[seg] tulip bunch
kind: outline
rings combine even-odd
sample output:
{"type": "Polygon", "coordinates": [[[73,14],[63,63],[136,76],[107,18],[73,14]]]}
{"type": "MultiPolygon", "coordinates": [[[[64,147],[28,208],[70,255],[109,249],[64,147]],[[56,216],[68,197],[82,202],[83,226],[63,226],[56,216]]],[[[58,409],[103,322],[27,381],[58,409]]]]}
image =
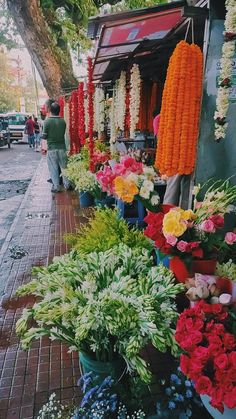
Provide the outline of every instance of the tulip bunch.
{"type": "Polygon", "coordinates": [[[161,174],[172,176],[178,174],[191,174],[194,168],[196,157],[196,149],[199,127],[199,120],[202,90],[203,64],[203,56],[199,47],[195,44],[190,45],[184,41],[180,41],[177,45],[170,59],[166,80],[163,93],[158,140],[156,160],[156,167],[160,170],[161,174]]]}

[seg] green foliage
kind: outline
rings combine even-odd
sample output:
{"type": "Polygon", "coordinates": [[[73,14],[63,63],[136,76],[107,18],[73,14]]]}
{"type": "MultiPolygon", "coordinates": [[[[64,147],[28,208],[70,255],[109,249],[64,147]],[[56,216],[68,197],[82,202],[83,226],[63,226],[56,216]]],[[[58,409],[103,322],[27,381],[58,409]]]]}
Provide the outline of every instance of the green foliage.
{"type": "Polygon", "coordinates": [[[144,248],[150,251],[153,249],[153,244],[142,232],[135,228],[130,228],[123,218],[119,218],[118,210],[106,209],[99,209],[95,210],[94,215],[89,221],[87,225],[82,226],[76,235],[71,235],[67,236],[67,240],[79,253],[84,254],[96,251],[98,252],[107,250],[121,243],[123,243],[131,248],[137,248],[141,249],[144,248]]]}
{"type": "Polygon", "coordinates": [[[33,340],[45,335],[65,342],[74,350],[84,351],[93,354],[95,359],[101,361],[111,361],[119,354],[126,362],[128,371],[138,373],[144,382],[150,382],[151,375],[144,360],[139,353],[150,342],[159,350],[165,352],[169,346],[173,353],[177,353],[177,345],[173,336],[174,332],[172,327],[177,317],[177,312],[173,299],[183,288],[182,284],[176,284],[172,273],[162,266],[156,267],[151,266],[152,262],[147,251],[138,249],[131,249],[123,244],[104,252],[79,255],[74,251],[62,257],[57,257],[49,267],[41,267],[36,269],[36,279],[30,283],[18,289],[17,295],[26,295],[30,293],[37,297],[37,302],[29,309],[24,309],[22,316],[17,322],[16,331],[21,337],[22,345],[24,349],[28,348],[33,340]],[[31,320],[35,322],[34,326],[30,327],[31,320]]]}
{"type": "Polygon", "coordinates": [[[13,84],[13,78],[11,75],[11,68],[8,62],[7,56],[4,52],[0,52],[0,113],[2,113],[15,109],[17,109],[18,105],[17,101],[16,88],[13,84]]]}

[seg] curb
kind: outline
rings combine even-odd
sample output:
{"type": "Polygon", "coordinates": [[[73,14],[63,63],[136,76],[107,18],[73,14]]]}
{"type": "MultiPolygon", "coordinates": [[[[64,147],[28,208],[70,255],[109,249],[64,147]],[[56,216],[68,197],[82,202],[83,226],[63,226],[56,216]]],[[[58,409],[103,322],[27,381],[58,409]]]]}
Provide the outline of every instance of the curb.
{"type": "Polygon", "coordinates": [[[30,192],[33,184],[37,175],[38,171],[40,168],[42,164],[44,157],[42,157],[32,178],[26,191],[19,207],[16,213],[16,215],[12,224],[5,238],[4,242],[0,251],[0,266],[1,268],[2,261],[9,246],[11,239],[12,239],[15,228],[18,223],[20,216],[26,201],[27,201],[30,192]]]}

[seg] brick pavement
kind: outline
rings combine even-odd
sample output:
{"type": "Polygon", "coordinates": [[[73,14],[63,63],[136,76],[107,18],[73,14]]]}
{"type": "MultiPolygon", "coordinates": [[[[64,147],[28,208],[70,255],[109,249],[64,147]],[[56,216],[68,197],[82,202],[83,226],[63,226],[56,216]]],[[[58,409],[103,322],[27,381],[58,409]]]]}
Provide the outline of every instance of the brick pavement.
{"type": "Polygon", "coordinates": [[[5,285],[4,293],[1,298],[0,307],[0,419],[31,419],[36,417],[39,409],[53,391],[62,402],[79,402],[80,396],[79,390],[76,385],[79,375],[79,367],[77,354],[68,354],[65,346],[56,341],[52,342],[46,338],[34,343],[29,351],[21,350],[18,338],[15,333],[15,323],[20,316],[24,307],[32,305],[32,298],[15,298],[15,291],[21,284],[26,283],[31,279],[31,266],[46,264],[56,255],[61,255],[69,250],[63,239],[63,234],[75,231],[76,225],[81,219],[77,211],[77,199],[75,193],[68,192],[52,195],[50,191],[50,185],[46,182],[48,175],[46,159],[42,159],[26,193],[0,253],[0,279],[5,285]],[[13,245],[21,246],[27,253],[22,259],[11,259],[9,247],[13,245]]]}

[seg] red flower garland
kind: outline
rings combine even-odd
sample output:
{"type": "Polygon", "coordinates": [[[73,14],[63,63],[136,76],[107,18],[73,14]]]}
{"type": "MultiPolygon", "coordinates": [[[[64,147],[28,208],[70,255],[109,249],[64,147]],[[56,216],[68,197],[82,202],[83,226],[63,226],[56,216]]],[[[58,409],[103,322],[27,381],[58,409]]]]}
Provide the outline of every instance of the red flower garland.
{"type": "Polygon", "coordinates": [[[83,145],[85,144],[85,137],[86,139],[85,130],[85,117],[84,98],[84,84],[83,82],[79,82],[78,89],[78,133],[80,144],[83,145]]]}
{"type": "Polygon", "coordinates": [[[72,95],[69,100],[69,127],[70,145],[70,150],[69,154],[72,155],[76,153],[76,151],[74,139],[74,132],[73,126],[74,128],[73,119],[73,106],[72,95]]]}
{"type": "Polygon", "coordinates": [[[93,173],[94,169],[94,162],[93,158],[94,154],[94,143],[93,136],[94,116],[93,96],[94,94],[94,85],[92,80],[93,72],[93,65],[92,58],[88,56],[88,80],[87,84],[88,100],[88,105],[89,125],[88,129],[89,133],[89,145],[90,165],[90,169],[93,173]]]}
{"type": "Polygon", "coordinates": [[[69,108],[70,124],[69,128],[70,136],[70,154],[74,154],[79,152],[80,150],[80,144],[78,134],[78,95],[77,91],[73,91],[69,102],[69,108]]]}
{"type": "Polygon", "coordinates": [[[60,112],[59,116],[62,118],[64,118],[64,110],[65,102],[64,97],[60,96],[58,102],[60,106],[60,112]]]}

